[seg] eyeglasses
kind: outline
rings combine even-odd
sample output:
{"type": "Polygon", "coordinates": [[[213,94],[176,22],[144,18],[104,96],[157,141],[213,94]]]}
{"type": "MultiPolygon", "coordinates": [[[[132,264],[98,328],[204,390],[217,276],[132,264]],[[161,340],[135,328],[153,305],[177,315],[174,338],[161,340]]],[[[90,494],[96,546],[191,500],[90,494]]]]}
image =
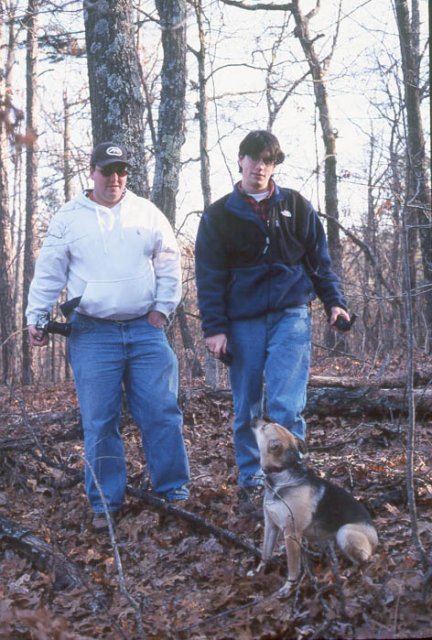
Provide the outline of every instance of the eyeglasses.
{"type": "Polygon", "coordinates": [[[249,155],[250,159],[255,163],[257,164],[261,162],[266,166],[271,166],[271,165],[275,164],[275,160],[272,156],[268,156],[262,157],[259,155],[257,156],[249,155]]]}
{"type": "Polygon", "coordinates": [[[127,166],[123,165],[108,165],[108,166],[101,168],[97,167],[103,176],[106,177],[112,176],[115,172],[119,177],[124,177],[128,175],[128,170],[127,166]]]}

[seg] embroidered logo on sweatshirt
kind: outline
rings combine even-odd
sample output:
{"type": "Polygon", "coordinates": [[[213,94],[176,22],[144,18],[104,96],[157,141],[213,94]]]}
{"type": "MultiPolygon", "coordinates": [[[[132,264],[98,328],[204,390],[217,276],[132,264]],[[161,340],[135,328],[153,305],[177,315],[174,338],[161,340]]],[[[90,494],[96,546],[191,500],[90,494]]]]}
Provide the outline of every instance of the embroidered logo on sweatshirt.
{"type": "Polygon", "coordinates": [[[292,217],[292,213],[288,210],[283,210],[279,213],[285,217],[290,218],[292,217]]]}

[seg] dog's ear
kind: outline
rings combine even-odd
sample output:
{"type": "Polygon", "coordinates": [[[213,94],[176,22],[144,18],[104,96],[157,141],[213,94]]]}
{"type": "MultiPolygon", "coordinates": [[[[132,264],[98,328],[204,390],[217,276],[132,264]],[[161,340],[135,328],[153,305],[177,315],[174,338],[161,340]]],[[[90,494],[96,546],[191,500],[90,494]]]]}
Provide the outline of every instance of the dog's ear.
{"type": "Polygon", "coordinates": [[[283,453],[283,446],[282,442],[278,439],[270,439],[268,443],[268,452],[272,454],[279,455],[283,453]]]}

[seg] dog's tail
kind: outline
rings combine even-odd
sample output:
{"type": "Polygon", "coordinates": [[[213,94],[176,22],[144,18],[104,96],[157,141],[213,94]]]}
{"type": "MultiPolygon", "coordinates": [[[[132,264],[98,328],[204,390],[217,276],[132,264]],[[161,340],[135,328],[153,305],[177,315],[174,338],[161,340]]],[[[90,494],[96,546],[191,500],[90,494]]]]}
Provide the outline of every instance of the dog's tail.
{"type": "Polygon", "coordinates": [[[362,523],[356,524],[348,524],[341,527],[336,534],[336,539],[338,544],[341,549],[350,560],[355,563],[362,563],[368,561],[378,543],[378,538],[376,530],[371,524],[362,523]]]}

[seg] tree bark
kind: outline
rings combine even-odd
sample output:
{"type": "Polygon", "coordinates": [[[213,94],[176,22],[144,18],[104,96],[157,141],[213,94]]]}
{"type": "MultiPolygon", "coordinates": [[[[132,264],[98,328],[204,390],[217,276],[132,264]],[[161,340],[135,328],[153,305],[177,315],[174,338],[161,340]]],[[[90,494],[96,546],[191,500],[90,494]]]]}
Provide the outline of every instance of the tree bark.
{"type": "Polygon", "coordinates": [[[162,43],[164,55],[161,76],[162,85],[159,112],[155,172],[152,195],[152,200],[164,213],[173,227],[175,226],[176,212],[176,197],[178,193],[181,151],[184,141],[185,111],[186,77],[186,0],[173,0],[169,2],[162,0],[156,0],[156,5],[159,15],[162,34],[162,43]]]}
{"type": "MultiPolygon", "coordinates": [[[[339,231],[338,188],[336,145],[337,132],[332,123],[327,89],[325,81],[325,75],[331,60],[337,37],[335,34],[332,52],[323,60],[319,59],[314,44],[315,39],[311,38],[309,30],[310,19],[314,17],[320,8],[320,3],[316,2],[315,8],[304,16],[300,7],[300,0],[293,0],[291,9],[296,25],[294,35],[298,38],[301,45],[313,79],[313,86],[322,134],[325,152],[324,163],[325,211],[327,216],[327,234],[329,250],[336,273],[341,277],[343,273],[343,257],[339,231]]],[[[336,351],[346,351],[347,337],[334,332],[328,327],[325,336],[326,345],[336,351]]],[[[338,33],[340,16],[338,18],[336,28],[338,33]]]]}
{"type": "Polygon", "coordinates": [[[337,273],[342,274],[342,251],[338,225],[334,224],[333,220],[339,220],[338,203],[336,145],[337,133],[332,124],[327,90],[325,82],[325,75],[331,59],[331,53],[323,62],[319,59],[314,46],[314,40],[310,37],[309,26],[310,19],[319,11],[319,3],[307,15],[303,15],[300,6],[300,0],[293,0],[291,9],[296,25],[294,35],[298,38],[301,45],[313,79],[313,86],[325,150],[324,164],[325,168],[325,211],[328,216],[328,240],[330,253],[337,273]]]}
{"type": "Polygon", "coordinates": [[[206,46],[206,37],[204,28],[202,0],[194,0],[193,4],[197,21],[200,47],[198,51],[193,51],[197,59],[198,65],[198,80],[199,94],[198,111],[200,138],[200,174],[204,205],[204,209],[207,209],[211,202],[210,165],[208,149],[208,102],[207,91],[206,68],[206,57],[207,53],[206,46]]]}
{"type": "Polygon", "coordinates": [[[407,144],[408,152],[407,209],[415,211],[419,230],[423,270],[424,275],[425,327],[426,338],[425,343],[427,352],[432,354],[432,233],[431,200],[425,140],[423,130],[420,106],[421,102],[421,97],[419,73],[420,63],[419,38],[420,24],[418,0],[412,0],[412,13],[410,22],[409,8],[407,0],[395,0],[396,15],[401,52],[408,134],[407,144]]]}
{"type": "MultiPolygon", "coordinates": [[[[10,268],[12,260],[11,226],[9,204],[8,174],[7,170],[9,154],[8,149],[9,142],[8,137],[14,134],[14,126],[9,119],[9,115],[13,110],[10,97],[9,75],[10,71],[9,59],[3,60],[3,53],[1,53],[0,63],[2,68],[0,70],[0,109],[1,113],[0,122],[0,310],[0,352],[1,362],[0,377],[3,382],[10,381],[13,375],[13,343],[11,339],[14,329],[14,317],[12,283],[10,268]]],[[[3,20],[0,20],[0,52],[6,51],[7,43],[3,41],[3,20]]],[[[0,1],[0,14],[5,15],[5,3],[0,1]]]]}
{"type": "MultiPolygon", "coordinates": [[[[27,145],[26,154],[26,201],[23,272],[23,287],[22,294],[23,306],[22,310],[23,320],[23,330],[27,324],[25,316],[30,285],[33,275],[35,258],[34,235],[34,223],[37,212],[37,182],[36,127],[36,93],[38,48],[37,33],[39,0],[29,0],[25,22],[27,33],[26,74],[27,78],[26,87],[26,100],[27,132],[35,142],[27,145]]],[[[22,384],[32,384],[33,378],[31,348],[29,342],[28,333],[24,329],[22,338],[22,384]]]]}
{"type": "Polygon", "coordinates": [[[132,0],[83,0],[86,37],[88,70],[94,144],[109,140],[126,145],[130,153],[132,166],[128,180],[128,187],[140,196],[146,196],[147,170],[145,161],[144,128],[144,103],[141,91],[141,82],[138,57],[133,36],[132,13],[132,0]]]}
{"type": "MultiPolygon", "coordinates": [[[[194,6],[198,29],[200,47],[198,51],[194,51],[198,65],[198,79],[199,95],[198,110],[200,141],[200,174],[204,211],[210,206],[212,198],[211,194],[210,171],[210,163],[208,149],[208,104],[206,70],[206,58],[207,54],[206,43],[206,37],[204,27],[202,0],[194,0],[193,6],[194,6]]],[[[213,388],[217,388],[219,384],[219,377],[220,369],[218,365],[218,361],[206,352],[204,368],[205,372],[206,382],[213,388]]]]}
{"type": "Polygon", "coordinates": [[[176,316],[178,320],[184,348],[185,350],[187,363],[191,373],[192,378],[202,377],[203,371],[199,359],[198,359],[194,342],[189,326],[183,303],[178,306],[176,313],[176,316]]]}

